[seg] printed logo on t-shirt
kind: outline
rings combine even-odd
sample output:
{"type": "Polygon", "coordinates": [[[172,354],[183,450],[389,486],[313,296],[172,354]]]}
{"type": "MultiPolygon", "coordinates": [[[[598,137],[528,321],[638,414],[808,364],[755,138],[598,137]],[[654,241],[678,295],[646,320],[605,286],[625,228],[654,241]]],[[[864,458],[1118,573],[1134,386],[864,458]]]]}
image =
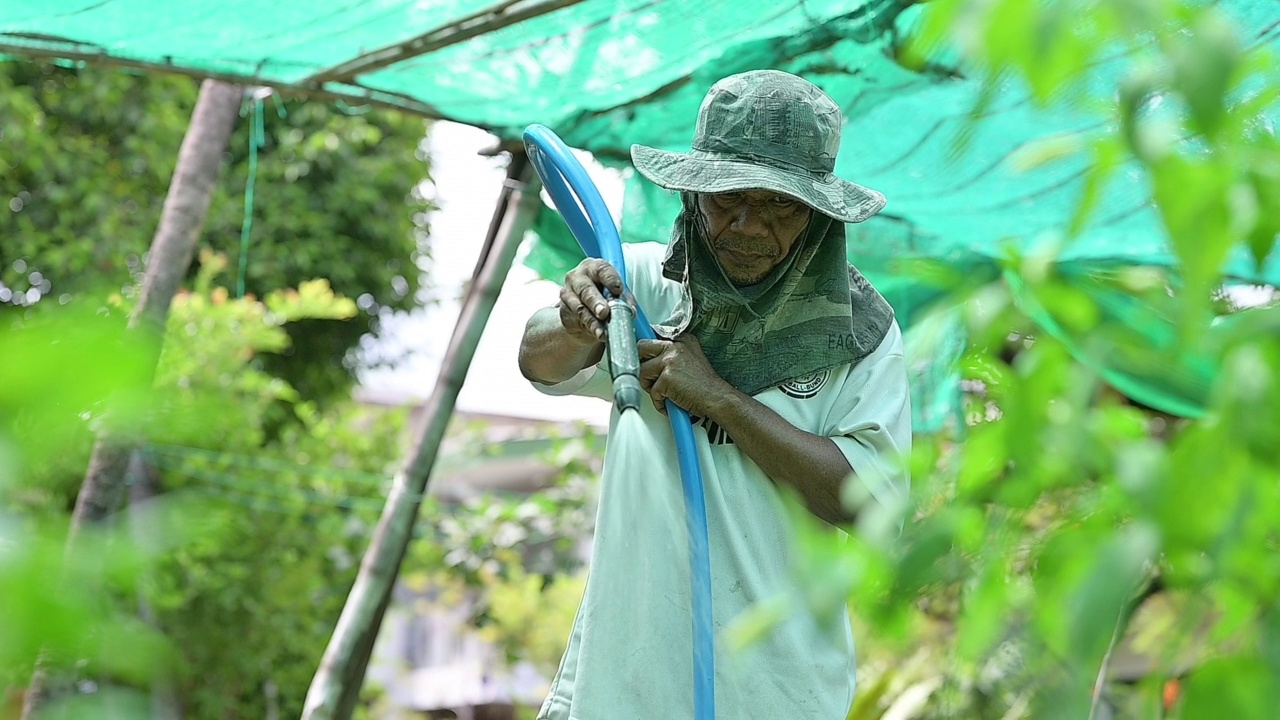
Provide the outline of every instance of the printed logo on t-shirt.
{"type": "Polygon", "coordinates": [[[792,379],[780,385],[779,389],[788,396],[799,399],[808,399],[816,396],[825,385],[829,377],[829,370],[822,370],[820,372],[792,379]]]}
{"type": "Polygon", "coordinates": [[[705,418],[691,414],[690,417],[692,423],[703,428],[707,434],[709,444],[716,445],[734,444],[733,440],[724,428],[714,421],[708,418],[705,418]]]}

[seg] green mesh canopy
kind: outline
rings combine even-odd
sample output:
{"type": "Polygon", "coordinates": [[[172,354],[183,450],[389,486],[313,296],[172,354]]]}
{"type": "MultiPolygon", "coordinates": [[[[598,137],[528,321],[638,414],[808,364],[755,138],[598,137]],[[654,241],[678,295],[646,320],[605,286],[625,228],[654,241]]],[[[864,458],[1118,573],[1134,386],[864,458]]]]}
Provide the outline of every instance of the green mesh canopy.
{"type": "MultiPolygon", "coordinates": [[[[775,68],[803,75],[838,101],[847,118],[836,174],[881,191],[889,198],[884,213],[849,230],[848,256],[891,301],[908,335],[939,291],[903,271],[905,262],[938,261],[970,277],[999,277],[996,261],[1011,243],[1023,250],[1065,229],[1080,198],[1088,161],[1080,156],[1022,171],[1012,159],[1031,142],[1050,135],[1099,129],[1094,118],[1064,110],[1038,110],[1025,89],[1011,82],[998,86],[977,123],[970,122],[982,85],[939,58],[923,72],[897,63],[898,49],[917,23],[919,8],[904,0],[318,0],[264,3],[241,0],[45,0],[0,3],[0,54],[88,61],[271,86],[286,92],[380,105],[483,127],[512,142],[529,123],[546,124],[572,146],[588,150],[604,163],[625,169],[633,142],[676,151],[688,149],[700,101],[712,82],[748,69],[775,68]]],[[[1087,227],[1063,251],[1061,262],[1088,271],[1131,265],[1173,266],[1167,238],[1149,204],[1149,181],[1135,163],[1115,173],[1087,227]]],[[[1213,368],[1108,368],[1104,357],[1085,358],[1146,404],[1187,415],[1201,406],[1213,368]]],[[[625,241],[666,240],[679,199],[629,174],[621,226],[625,241]]],[[[534,225],[538,239],[525,261],[546,277],[558,278],[582,256],[558,216],[546,210],[534,225]]],[[[1280,4],[1272,0],[1221,0],[1216,4],[1233,19],[1251,46],[1280,43],[1280,4]]],[[[1225,269],[1238,282],[1280,284],[1280,252],[1259,266],[1241,247],[1225,269]]],[[[950,408],[957,386],[940,387],[936,368],[922,367],[918,407],[950,408]]],[[[1100,94],[1114,88],[1123,57],[1096,64],[1089,85],[1100,94]]],[[[935,427],[946,411],[916,414],[919,427],[935,427]]],[[[1130,308],[1121,323],[1161,322],[1130,308]]],[[[938,363],[959,351],[946,342],[938,363]]]]}

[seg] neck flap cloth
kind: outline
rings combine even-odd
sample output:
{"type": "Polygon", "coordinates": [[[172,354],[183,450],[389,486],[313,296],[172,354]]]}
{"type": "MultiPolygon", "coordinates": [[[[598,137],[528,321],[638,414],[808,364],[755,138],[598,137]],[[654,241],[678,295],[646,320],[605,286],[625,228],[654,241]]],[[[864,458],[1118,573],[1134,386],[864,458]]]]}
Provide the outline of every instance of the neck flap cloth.
{"type": "Polygon", "coordinates": [[[727,277],[707,245],[704,224],[693,193],[682,194],[683,208],[676,220],[663,267],[663,275],[684,285],[686,300],[667,323],[656,329],[669,339],[688,332],[698,339],[708,360],[719,375],[740,391],[752,395],[790,380],[804,378],[847,364],[854,365],[879,347],[893,320],[893,309],[856,268],[846,262],[845,224],[814,210],[807,229],[784,260],[760,284],[738,288],[727,277]]]}

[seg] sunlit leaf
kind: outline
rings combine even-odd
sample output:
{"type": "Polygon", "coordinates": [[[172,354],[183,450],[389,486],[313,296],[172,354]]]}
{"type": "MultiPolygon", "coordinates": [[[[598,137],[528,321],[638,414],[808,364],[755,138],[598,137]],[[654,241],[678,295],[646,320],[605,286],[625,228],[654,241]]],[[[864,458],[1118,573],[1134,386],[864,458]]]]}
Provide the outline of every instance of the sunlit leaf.
{"type": "Polygon", "coordinates": [[[350,299],[338,296],[333,292],[328,280],[320,278],[301,282],[296,290],[274,291],[265,298],[265,304],[274,313],[286,321],[304,318],[329,319],[347,319],[355,316],[357,312],[356,303],[350,299]]]}
{"type": "Polygon", "coordinates": [[[963,451],[962,462],[957,480],[957,491],[964,497],[977,499],[989,497],[992,491],[990,486],[1002,476],[1006,466],[1008,455],[1005,423],[983,423],[973,428],[968,437],[963,451]]]}
{"type": "Polygon", "coordinates": [[[1046,165],[1074,156],[1084,148],[1081,138],[1074,134],[1061,134],[1034,140],[1023,146],[1010,155],[1008,161],[1013,169],[1017,172],[1023,173],[1038,169],[1046,165]]]}

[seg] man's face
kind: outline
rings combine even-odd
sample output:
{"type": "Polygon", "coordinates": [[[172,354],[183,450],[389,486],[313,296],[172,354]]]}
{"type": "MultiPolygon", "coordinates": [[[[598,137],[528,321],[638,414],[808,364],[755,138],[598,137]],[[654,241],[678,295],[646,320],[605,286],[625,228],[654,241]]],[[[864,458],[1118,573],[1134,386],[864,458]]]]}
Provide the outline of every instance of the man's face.
{"type": "Polygon", "coordinates": [[[741,288],[759,283],[780,263],[786,258],[792,247],[805,230],[811,215],[811,208],[797,200],[766,190],[750,190],[738,192],[698,195],[698,206],[706,223],[708,243],[728,279],[741,288]]]}

